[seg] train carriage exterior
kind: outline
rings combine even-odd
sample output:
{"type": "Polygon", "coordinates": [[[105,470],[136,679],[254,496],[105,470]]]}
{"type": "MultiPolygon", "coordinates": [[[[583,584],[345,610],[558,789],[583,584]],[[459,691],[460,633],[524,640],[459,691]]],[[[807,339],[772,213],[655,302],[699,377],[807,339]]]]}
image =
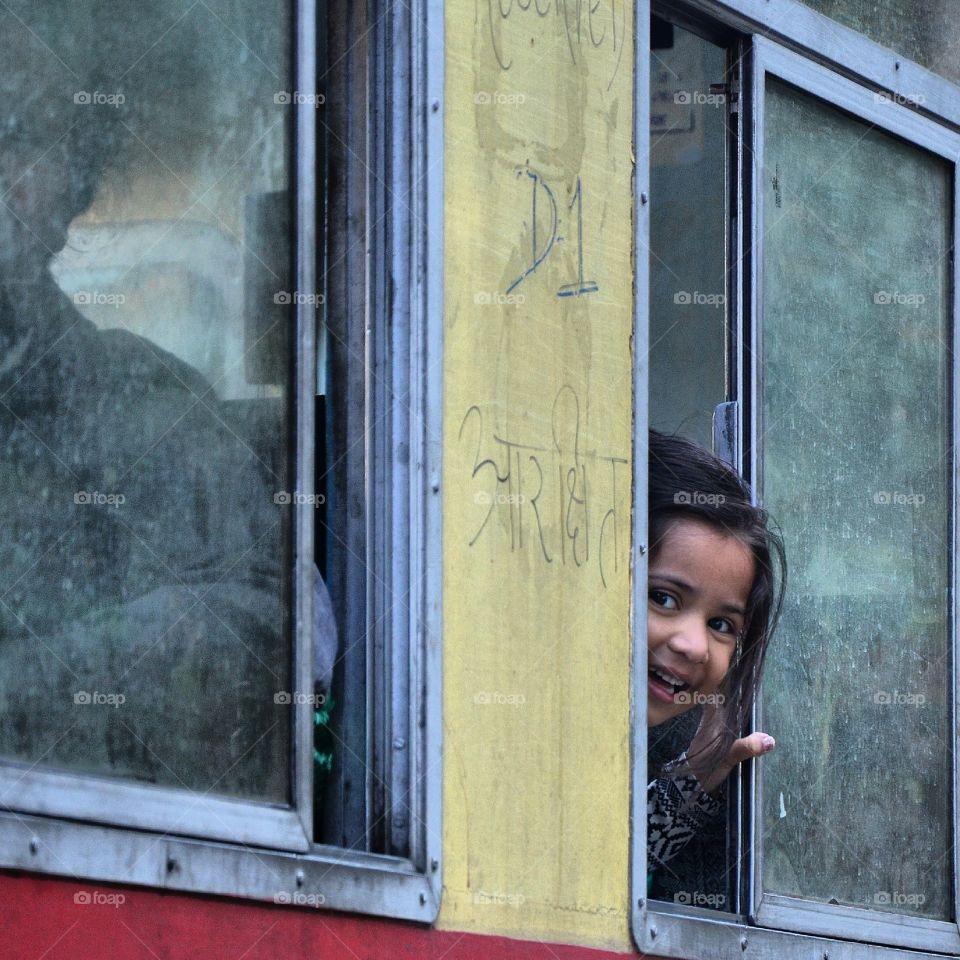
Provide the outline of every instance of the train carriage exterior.
{"type": "Polygon", "coordinates": [[[955,0],[410,0],[404,3],[83,0],[75,4],[0,2],[0,345],[0,558],[0,958],[544,958],[917,960],[960,955],[955,611],[957,166],[960,161],[960,4],[955,0]],[[782,529],[791,575],[753,720],[778,739],[775,753],[739,768],[722,787],[722,816],[664,869],[647,863],[646,784],[655,767],[686,748],[700,713],[646,729],[647,427],[691,436],[737,467],[782,529]]]}

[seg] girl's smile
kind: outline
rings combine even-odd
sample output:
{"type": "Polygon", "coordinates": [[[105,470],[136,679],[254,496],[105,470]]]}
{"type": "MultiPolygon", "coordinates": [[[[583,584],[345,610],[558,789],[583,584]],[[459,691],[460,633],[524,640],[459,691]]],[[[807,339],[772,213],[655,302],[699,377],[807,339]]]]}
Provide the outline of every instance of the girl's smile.
{"type": "Polygon", "coordinates": [[[696,706],[701,699],[715,692],[730,666],[738,636],[744,628],[747,605],[756,570],[750,549],[735,537],[699,520],[679,519],[670,524],[652,556],[648,573],[648,727],[653,727],[696,706]]]}

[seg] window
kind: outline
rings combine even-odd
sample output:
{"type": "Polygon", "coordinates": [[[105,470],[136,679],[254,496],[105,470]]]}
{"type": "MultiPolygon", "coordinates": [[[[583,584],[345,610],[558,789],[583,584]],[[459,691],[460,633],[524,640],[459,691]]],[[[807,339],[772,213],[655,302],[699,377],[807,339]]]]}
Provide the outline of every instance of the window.
{"type": "MultiPolygon", "coordinates": [[[[650,137],[650,195],[637,209],[640,235],[649,229],[649,344],[638,330],[639,356],[649,355],[649,423],[709,443],[708,411],[717,402],[723,423],[733,414],[735,461],[784,532],[790,572],[784,617],[774,638],[753,725],[778,737],[777,751],[727,782],[727,814],[711,843],[719,869],[696,872],[703,852],[678,860],[647,896],[646,874],[635,873],[635,936],[643,952],[680,958],[714,954],[722,943],[732,954],[876,956],[879,946],[957,954],[956,796],[954,548],[954,246],[960,88],[798,4],[784,1],[757,6],[740,2],[653,6],[648,124],[637,126],[638,157],[650,137]],[[723,248],[722,215],[726,232],[726,341],[706,334],[693,297],[684,316],[674,316],[664,270],[697,272],[723,248]],[[665,100],[671,128],[687,132],[690,183],[663,176],[664,159],[675,149],[656,117],[665,100]],[[703,150],[693,129],[709,140],[711,93],[721,95],[728,134],[703,150]],[[685,398],[672,401],[670,378],[690,363],[705,369],[685,398]],[[696,327],[691,347],[664,344],[664,318],[696,327]],[[696,218],[671,219],[695,190],[704,193],[696,218]]],[[[945,43],[938,4],[925,5],[920,26],[882,5],[808,4],[950,76],[934,52],[945,43]]],[[[636,742],[634,817],[638,860],[645,864],[646,730],[636,742]]],[[[664,748],[689,741],[692,729],[658,730],[649,745],[653,762],[664,748]]],[[[637,511],[636,585],[644,590],[645,515],[637,511]]],[[[638,660],[645,669],[645,622],[637,615],[638,660]]],[[[645,426],[647,383],[641,381],[637,425],[645,426]]],[[[644,444],[638,444],[637,497],[643,493],[644,444]]]]}
{"type": "Polygon", "coordinates": [[[0,602],[0,800],[4,866],[430,920],[439,904],[439,238],[436,182],[416,177],[439,153],[440,113],[423,108],[442,80],[424,5],[386,13],[332,3],[318,23],[316,5],[219,0],[182,9],[161,3],[136,9],[108,0],[65,14],[50,4],[11,3],[0,12],[5,86],[0,188],[0,426],[4,450],[0,602]],[[389,137],[382,109],[393,97],[413,105],[392,115],[389,137]]]}

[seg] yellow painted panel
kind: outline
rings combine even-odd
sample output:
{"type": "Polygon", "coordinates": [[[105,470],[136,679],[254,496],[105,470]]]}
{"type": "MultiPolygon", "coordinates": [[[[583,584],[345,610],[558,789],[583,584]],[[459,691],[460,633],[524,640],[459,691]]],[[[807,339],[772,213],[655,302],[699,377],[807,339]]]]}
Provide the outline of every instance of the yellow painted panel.
{"type": "Polygon", "coordinates": [[[441,927],[628,949],[628,853],[629,751],[628,722],[632,259],[632,5],[616,0],[576,3],[557,0],[450,0],[446,3],[444,600],[445,714],[444,894],[441,927]]]}

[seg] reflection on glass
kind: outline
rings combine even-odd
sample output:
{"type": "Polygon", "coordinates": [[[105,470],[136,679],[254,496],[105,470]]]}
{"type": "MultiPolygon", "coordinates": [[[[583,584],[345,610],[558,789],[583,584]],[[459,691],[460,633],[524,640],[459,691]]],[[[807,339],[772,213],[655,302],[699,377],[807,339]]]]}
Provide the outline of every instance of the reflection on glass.
{"type": "Polygon", "coordinates": [[[25,763],[278,802],[289,800],[291,657],[288,622],[291,528],[289,302],[287,187],[288,106],[289,20],[287,4],[224,0],[191,6],[168,1],[144,6],[97,1],[77,7],[13,2],[0,11],[3,105],[0,159],[0,539],[0,756],[25,763]]]}
{"type": "MultiPolygon", "coordinates": [[[[804,4],[850,28],[864,34],[876,42],[918,63],[956,83],[960,83],[960,60],[956,54],[960,41],[960,28],[956,0],[801,0],[804,4]]],[[[916,92],[904,91],[905,98],[916,97],[916,92]]]]}
{"type": "Polygon", "coordinates": [[[951,199],[949,167],[939,159],[774,82],[767,91],[764,172],[764,233],[762,433],[764,501],[782,527],[791,567],[783,624],[770,650],[760,727],[776,736],[779,747],[763,764],[763,887],[768,892],[942,919],[951,915],[949,884],[951,771],[948,676],[949,426],[947,280],[951,199]]]}
{"type": "Polygon", "coordinates": [[[725,159],[726,103],[724,95],[711,90],[711,85],[724,83],[726,53],[720,48],[680,28],[654,17],[652,21],[650,168],[651,204],[650,237],[649,406],[651,426],[666,432],[677,432],[711,447],[713,407],[726,400],[725,373],[725,159]]]}

